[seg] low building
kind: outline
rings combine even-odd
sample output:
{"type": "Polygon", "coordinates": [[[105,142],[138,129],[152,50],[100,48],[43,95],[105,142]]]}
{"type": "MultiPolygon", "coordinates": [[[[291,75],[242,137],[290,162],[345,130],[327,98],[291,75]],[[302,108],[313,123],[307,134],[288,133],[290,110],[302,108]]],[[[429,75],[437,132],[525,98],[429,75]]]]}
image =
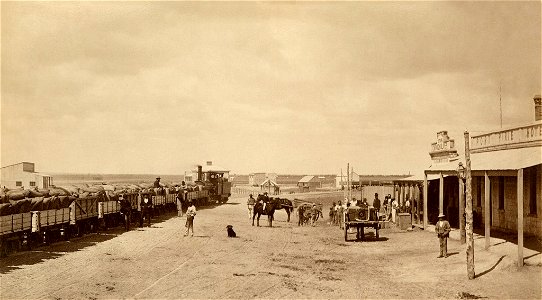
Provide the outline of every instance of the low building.
{"type": "Polygon", "coordinates": [[[317,188],[321,188],[322,187],[322,183],[317,176],[313,176],[307,175],[309,176],[305,176],[299,180],[297,184],[299,192],[309,192],[316,191],[317,188]]]}
{"type": "Polygon", "coordinates": [[[36,187],[43,188],[47,188],[53,184],[53,178],[52,176],[35,172],[35,167],[34,163],[28,162],[23,162],[15,164],[6,166],[1,168],[1,187],[14,188],[22,187],[25,188],[32,188],[36,187]]]}

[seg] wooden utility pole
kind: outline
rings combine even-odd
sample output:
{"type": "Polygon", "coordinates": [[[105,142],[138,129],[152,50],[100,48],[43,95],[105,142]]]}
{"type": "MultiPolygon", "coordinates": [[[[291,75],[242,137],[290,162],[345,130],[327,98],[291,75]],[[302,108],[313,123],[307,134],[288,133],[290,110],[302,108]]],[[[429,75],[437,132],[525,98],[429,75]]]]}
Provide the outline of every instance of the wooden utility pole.
{"type": "Polygon", "coordinates": [[[345,196],[344,184],[344,181],[342,169],[341,167],[341,178],[340,180],[341,188],[343,192],[343,200],[345,196]]]}
{"type": "Polygon", "coordinates": [[[348,186],[347,191],[346,189],[346,194],[348,197],[348,202],[350,202],[350,163],[346,163],[346,178],[348,186]]]}
{"type": "Polygon", "coordinates": [[[469,279],[475,279],[474,253],[473,223],[472,196],[472,179],[471,172],[470,149],[469,143],[470,139],[469,134],[467,131],[464,132],[465,144],[466,176],[466,239],[467,247],[466,251],[467,261],[467,273],[469,279]]]}
{"type": "Polygon", "coordinates": [[[352,190],[353,180],[353,176],[354,170],[353,172],[353,167],[351,168],[350,183],[351,186],[349,198],[352,202],[353,197],[352,199],[352,190]]]}

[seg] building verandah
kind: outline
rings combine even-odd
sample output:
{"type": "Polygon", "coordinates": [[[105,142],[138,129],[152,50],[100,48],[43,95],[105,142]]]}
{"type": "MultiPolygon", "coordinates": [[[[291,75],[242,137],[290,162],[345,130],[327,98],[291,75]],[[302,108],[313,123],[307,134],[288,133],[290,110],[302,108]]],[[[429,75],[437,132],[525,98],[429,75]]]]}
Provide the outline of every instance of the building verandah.
{"type": "MultiPolygon", "coordinates": [[[[473,136],[470,141],[473,146],[471,150],[472,200],[475,232],[485,235],[485,249],[490,248],[491,231],[517,234],[518,252],[518,264],[522,265],[523,234],[542,239],[542,175],[542,122],[538,121],[530,125],[473,136]]],[[[460,238],[464,241],[465,217],[464,219],[465,201],[464,161],[457,156],[432,164],[424,173],[424,209],[423,220],[424,228],[436,222],[435,215],[443,213],[448,217],[452,226],[460,229],[460,238]],[[430,180],[428,176],[438,176],[438,180],[430,180]]]]}

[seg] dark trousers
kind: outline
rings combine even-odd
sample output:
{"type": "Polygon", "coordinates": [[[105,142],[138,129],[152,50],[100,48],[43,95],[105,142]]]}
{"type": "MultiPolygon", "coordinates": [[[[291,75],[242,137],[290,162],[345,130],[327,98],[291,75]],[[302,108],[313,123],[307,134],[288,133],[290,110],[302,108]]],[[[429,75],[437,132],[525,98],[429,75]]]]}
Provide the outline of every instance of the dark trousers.
{"type": "Polygon", "coordinates": [[[442,256],[446,257],[447,255],[447,237],[439,237],[440,251],[440,256],[442,256]]]}

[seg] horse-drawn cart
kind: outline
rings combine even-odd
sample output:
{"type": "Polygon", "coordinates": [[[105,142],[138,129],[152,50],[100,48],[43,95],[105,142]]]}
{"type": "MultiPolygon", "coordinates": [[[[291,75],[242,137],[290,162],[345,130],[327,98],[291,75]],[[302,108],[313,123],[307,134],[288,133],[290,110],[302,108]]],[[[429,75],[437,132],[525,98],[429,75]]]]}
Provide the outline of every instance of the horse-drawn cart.
{"type": "Polygon", "coordinates": [[[371,207],[349,207],[346,215],[346,219],[344,223],[344,233],[345,241],[348,241],[349,228],[356,228],[356,240],[364,240],[365,238],[364,233],[366,228],[373,228],[375,231],[375,236],[378,240],[379,234],[380,225],[377,214],[375,209],[371,207]]]}

